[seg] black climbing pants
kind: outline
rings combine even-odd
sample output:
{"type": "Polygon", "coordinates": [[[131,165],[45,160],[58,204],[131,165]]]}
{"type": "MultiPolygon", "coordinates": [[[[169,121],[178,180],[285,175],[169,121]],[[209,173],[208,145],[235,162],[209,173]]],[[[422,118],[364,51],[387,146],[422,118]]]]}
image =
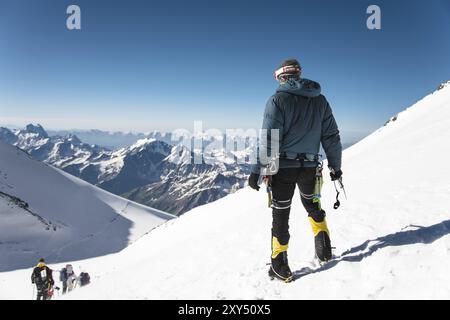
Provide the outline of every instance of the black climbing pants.
{"type": "Polygon", "coordinates": [[[43,285],[39,286],[37,284],[37,300],[47,300],[48,298],[48,287],[47,285],[43,285]]]}
{"type": "MultiPolygon", "coordinates": [[[[289,233],[289,218],[292,199],[297,185],[301,192],[306,195],[310,195],[314,193],[316,168],[281,168],[276,175],[272,176],[272,193],[273,197],[272,210],[273,219],[272,230],[272,236],[277,238],[280,244],[284,245],[288,244],[290,236],[289,233]]],[[[307,199],[301,197],[302,204],[308,213],[308,216],[313,218],[317,222],[322,222],[325,218],[325,212],[319,208],[319,203],[314,203],[312,199],[307,199]]]]}

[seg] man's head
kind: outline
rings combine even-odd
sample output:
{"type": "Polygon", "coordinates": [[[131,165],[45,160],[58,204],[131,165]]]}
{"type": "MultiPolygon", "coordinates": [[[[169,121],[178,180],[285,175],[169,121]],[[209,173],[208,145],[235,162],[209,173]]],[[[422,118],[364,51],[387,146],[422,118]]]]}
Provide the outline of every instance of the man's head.
{"type": "Polygon", "coordinates": [[[44,258],[40,258],[38,262],[37,267],[41,268],[44,267],[45,267],[45,262],[44,258]]]}
{"type": "Polygon", "coordinates": [[[275,72],[275,77],[277,81],[284,82],[292,78],[300,78],[302,70],[302,69],[299,62],[295,59],[289,59],[282,62],[275,72]]]}

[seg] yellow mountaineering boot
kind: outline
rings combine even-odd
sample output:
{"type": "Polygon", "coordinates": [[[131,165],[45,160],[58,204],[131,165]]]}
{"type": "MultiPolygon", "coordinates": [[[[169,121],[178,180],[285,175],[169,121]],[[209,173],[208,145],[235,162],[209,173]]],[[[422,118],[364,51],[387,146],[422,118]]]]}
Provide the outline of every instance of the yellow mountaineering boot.
{"type": "Polygon", "coordinates": [[[332,258],[332,250],[330,238],[330,233],[326,222],[325,215],[324,211],[320,210],[317,214],[311,214],[308,218],[311,225],[314,236],[315,248],[317,258],[322,262],[326,262],[332,258]]]}
{"type": "Polygon", "coordinates": [[[269,270],[269,275],[272,279],[276,278],[283,281],[288,282],[292,281],[292,273],[289,267],[288,263],[287,254],[288,244],[281,245],[279,241],[276,237],[272,237],[272,247],[271,266],[269,270]]]}

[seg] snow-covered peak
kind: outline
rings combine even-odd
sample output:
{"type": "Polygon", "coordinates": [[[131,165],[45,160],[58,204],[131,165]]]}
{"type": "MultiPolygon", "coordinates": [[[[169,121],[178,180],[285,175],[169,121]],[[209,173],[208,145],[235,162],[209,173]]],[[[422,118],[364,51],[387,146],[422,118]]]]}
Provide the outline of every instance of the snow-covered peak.
{"type": "Polygon", "coordinates": [[[64,138],[69,142],[75,144],[73,145],[78,145],[82,144],[82,141],[74,134],[69,134],[64,138]]]}
{"type": "Polygon", "coordinates": [[[166,158],[167,161],[174,164],[181,165],[191,164],[192,162],[192,155],[190,150],[181,144],[178,144],[172,148],[170,155],[166,158]]]}
{"type": "Polygon", "coordinates": [[[142,138],[144,139],[140,139],[135,143],[131,146],[129,148],[130,150],[141,149],[150,144],[156,141],[156,139],[150,138],[142,138]]]}
{"type": "Polygon", "coordinates": [[[28,133],[31,133],[36,134],[41,137],[44,138],[48,138],[48,134],[40,124],[35,125],[31,124],[28,124],[26,127],[25,131],[28,133]]]}
{"type": "Polygon", "coordinates": [[[126,149],[126,153],[129,155],[141,153],[143,152],[150,153],[160,154],[165,157],[170,154],[172,148],[173,147],[162,141],[157,140],[153,138],[145,138],[139,140],[134,144],[130,147],[126,149]]]}

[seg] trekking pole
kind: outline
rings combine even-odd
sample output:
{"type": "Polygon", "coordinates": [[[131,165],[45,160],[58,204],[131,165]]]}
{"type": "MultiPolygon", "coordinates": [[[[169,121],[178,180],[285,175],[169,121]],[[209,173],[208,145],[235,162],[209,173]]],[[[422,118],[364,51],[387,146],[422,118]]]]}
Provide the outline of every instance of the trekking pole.
{"type": "Polygon", "coordinates": [[[35,300],[35,296],[34,289],[35,291],[35,286],[36,285],[32,284],[32,300],[35,300]]]}

